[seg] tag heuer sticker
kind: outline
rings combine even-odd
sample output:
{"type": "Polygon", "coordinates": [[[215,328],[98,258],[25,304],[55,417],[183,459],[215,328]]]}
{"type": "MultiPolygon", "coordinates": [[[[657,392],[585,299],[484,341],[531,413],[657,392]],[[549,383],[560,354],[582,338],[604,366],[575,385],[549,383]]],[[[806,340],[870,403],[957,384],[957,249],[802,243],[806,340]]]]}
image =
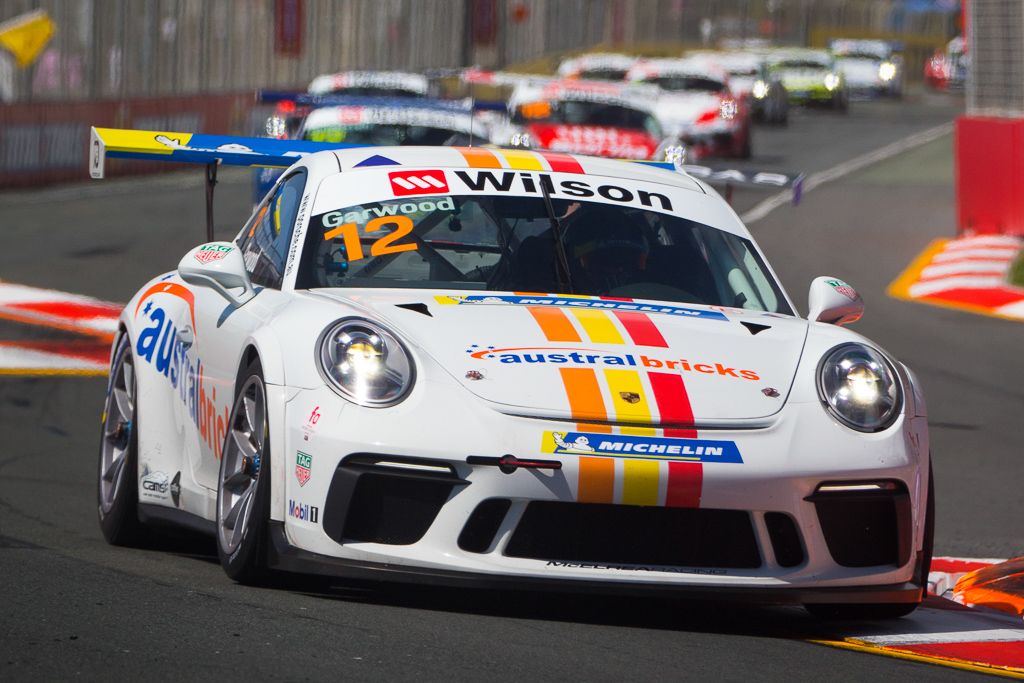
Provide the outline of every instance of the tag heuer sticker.
{"type": "Polygon", "coordinates": [[[311,472],[312,456],[298,450],[297,454],[295,472],[297,480],[300,486],[304,486],[309,480],[311,476],[311,472]]]}
{"type": "Polygon", "coordinates": [[[856,290],[844,282],[839,280],[829,280],[828,284],[832,286],[836,291],[850,299],[856,301],[858,297],[856,290]]]}
{"type": "Polygon", "coordinates": [[[223,259],[226,255],[232,251],[232,247],[221,245],[204,245],[196,252],[194,256],[197,261],[203,264],[209,263],[218,260],[223,259]]]}

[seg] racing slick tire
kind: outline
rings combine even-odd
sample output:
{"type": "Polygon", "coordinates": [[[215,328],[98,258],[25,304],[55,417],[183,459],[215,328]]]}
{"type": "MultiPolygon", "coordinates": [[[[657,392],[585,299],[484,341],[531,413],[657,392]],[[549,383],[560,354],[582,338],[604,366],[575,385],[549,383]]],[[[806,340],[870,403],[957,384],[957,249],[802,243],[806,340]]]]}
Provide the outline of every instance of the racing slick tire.
{"type": "MultiPolygon", "coordinates": [[[[821,604],[805,604],[805,609],[813,616],[828,620],[894,619],[909,615],[920,606],[920,602],[907,603],[821,604]]],[[[929,570],[933,556],[935,511],[934,480],[931,470],[929,476],[924,535],[922,550],[914,579],[923,586],[927,586],[929,570]]]]}
{"type": "Polygon", "coordinates": [[[266,563],[270,501],[270,445],[266,390],[260,363],[257,358],[240,371],[236,383],[236,393],[223,446],[217,487],[216,531],[218,554],[223,569],[230,578],[242,584],[258,585],[267,582],[271,575],[266,563]]]}
{"type": "Polygon", "coordinates": [[[140,542],[144,527],[138,516],[138,413],[136,402],[137,392],[131,343],[127,334],[122,334],[113,356],[106,400],[103,413],[98,467],[97,502],[99,522],[103,536],[112,545],[129,546],[140,542]]]}

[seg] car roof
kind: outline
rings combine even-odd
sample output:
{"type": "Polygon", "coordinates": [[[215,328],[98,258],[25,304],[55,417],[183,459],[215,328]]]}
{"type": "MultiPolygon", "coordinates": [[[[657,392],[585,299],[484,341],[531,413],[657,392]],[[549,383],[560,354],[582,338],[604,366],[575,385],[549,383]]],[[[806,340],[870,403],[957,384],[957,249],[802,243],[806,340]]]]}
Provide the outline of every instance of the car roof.
{"type": "Polygon", "coordinates": [[[429,79],[421,74],[397,71],[345,71],[336,73],[320,75],[313,79],[308,88],[308,92],[312,94],[324,94],[355,87],[374,87],[398,89],[420,94],[427,94],[429,90],[429,79]]]}
{"type": "Polygon", "coordinates": [[[306,130],[342,125],[375,124],[408,125],[428,126],[462,132],[467,132],[473,127],[473,119],[471,113],[427,107],[405,106],[343,106],[321,107],[310,112],[302,126],[306,130]]]}
{"type": "Polygon", "coordinates": [[[723,84],[727,81],[728,75],[724,68],[711,57],[704,55],[696,55],[677,58],[669,58],[645,60],[634,65],[630,72],[630,78],[638,78],[646,75],[663,76],[684,75],[700,77],[723,82],[723,84]]]}

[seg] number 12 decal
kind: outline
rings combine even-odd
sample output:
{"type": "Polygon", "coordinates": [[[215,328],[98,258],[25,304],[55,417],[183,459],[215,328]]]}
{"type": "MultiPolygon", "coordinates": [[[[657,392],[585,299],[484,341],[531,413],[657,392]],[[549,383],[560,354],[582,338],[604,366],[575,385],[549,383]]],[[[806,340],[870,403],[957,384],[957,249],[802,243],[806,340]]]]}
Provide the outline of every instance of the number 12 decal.
{"type": "MultiPolygon", "coordinates": [[[[370,256],[374,257],[415,250],[419,247],[414,243],[393,244],[398,240],[410,234],[413,228],[413,220],[407,216],[384,216],[371,219],[363,229],[364,234],[379,231],[383,226],[394,225],[394,230],[374,241],[370,247],[370,256]]],[[[346,255],[349,261],[355,261],[366,258],[358,228],[357,223],[347,223],[327,231],[324,235],[324,241],[330,240],[340,235],[343,240],[346,255]]]]}

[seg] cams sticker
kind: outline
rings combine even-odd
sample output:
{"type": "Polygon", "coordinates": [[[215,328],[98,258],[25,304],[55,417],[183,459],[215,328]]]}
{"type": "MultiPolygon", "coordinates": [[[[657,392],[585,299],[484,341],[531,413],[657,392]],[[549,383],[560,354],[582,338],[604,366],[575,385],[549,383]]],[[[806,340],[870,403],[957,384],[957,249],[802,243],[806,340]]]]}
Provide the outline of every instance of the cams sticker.
{"type": "Polygon", "coordinates": [[[233,250],[233,247],[223,245],[209,244],[199,247],[194,256],[197,261],[204,264],[223,259],[229,253],[233,250]]]}

